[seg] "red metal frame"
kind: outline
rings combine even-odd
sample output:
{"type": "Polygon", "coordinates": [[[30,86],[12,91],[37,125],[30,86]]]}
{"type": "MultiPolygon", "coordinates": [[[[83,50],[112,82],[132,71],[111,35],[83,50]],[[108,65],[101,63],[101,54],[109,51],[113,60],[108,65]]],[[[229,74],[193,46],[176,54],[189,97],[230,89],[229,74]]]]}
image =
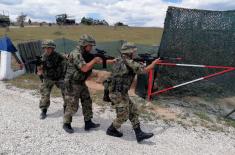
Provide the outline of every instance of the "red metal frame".
{"type": "Polygon", "coordinates": [[[185,67],[192,67],[207,68],[224,69],[226,69],[225,70],[206,76],[183,83],[173,86],[159,90],[155,92],[152,92],[153,84],[153,75],[154,71],[153,69],[148,73],[149,77],[148,82],[148,97],[147,97],[149,101],[151,100],[151,96],[160,94],[176,88],[180,87],[193,83],[203,80],[208,79],[212,77],[218,76],[235,70],[235,67],[223,66],[209,66],[203,65],[185,64],[179,64],[171,63],[159,62],[161,63],[157,63],[157,65],[171,66],[174,67],[178,66],[185,67]]]}

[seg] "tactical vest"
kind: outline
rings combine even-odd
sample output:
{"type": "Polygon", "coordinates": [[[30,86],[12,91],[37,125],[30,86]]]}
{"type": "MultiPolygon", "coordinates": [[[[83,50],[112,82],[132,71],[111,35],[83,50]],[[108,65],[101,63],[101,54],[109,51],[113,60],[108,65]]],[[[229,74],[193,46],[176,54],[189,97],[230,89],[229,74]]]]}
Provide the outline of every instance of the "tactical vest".
{"type": "MultiPolygon", "coordinates": [[[[73,60],[70,60],[70,63],[68,63],[66,75],[66,78],[71,80],[75,83],[77,84],[81,84],[85,82],[87,79],[92,73],[92,69],[90,69],[90,70],[86,72],[82,72],[80,68],[79,68],[74,64],[73,60]]],[[[77,52],[81,52],[81,54],[86,63],[90,62],[93,58],[89,53],[85,54],[87,53],[83,54],[83,53],[79,48],[78,51],[74,51],[77,52]]]]}
{"type": "Polygon", "coordinates": [[[92,73],[92,69],[86,72],[82,72],[80,69],[76,68],[77,71],[74,71],[73,75],[72,73],[72,79],[75,83],[79,84],[84,83],[91,74],[92,73]]]}
{"type": "Polygon", "coordinates": [[[64,66],[65,64],[63,63],[64,59],[61,55],[55,52],[52,53],[52,54],[48,56],[45,53],[42,58],[43,64],[43,78],[48,79],[55,81],[60,80],[58,79],[63,79],[65,74],[65,66],[64,66]]]}
{"type": "Polygon", "coordinates": [[[110,86],[109,90],[112,92],[121,92],[123,94],[127,94],[129,89],[130,89],[132,83],[136,74],[134,72],[126,63],[125,60],[121,59],[118,59],[116,64],[113,65],[113,69],[112,73],[110,86]]]}

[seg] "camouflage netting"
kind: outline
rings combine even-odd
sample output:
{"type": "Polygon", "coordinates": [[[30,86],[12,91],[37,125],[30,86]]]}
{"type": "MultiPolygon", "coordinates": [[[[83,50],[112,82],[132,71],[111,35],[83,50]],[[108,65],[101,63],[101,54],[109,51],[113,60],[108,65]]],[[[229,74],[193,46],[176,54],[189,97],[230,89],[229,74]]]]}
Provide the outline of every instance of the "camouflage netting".
{"type": "Polygon", "coordinates": [[[72,51],[77,45],[77,42],[75,41],[64,38],[60,38],[62,39],[58,39],[54,40],[56,45],[56,51],[60,53],[68,53],[72,51]]]}
{"type": "MultiPolygon", "coordinates": [[[[231,11],[210,11],[169,7],[167,13],[164,26],[164,30],[160,46],[159,52],[161,56],[180,57],[184,59],[178,63],[200,64],[209,65],[235,66],[235,10],[231,11]]],[[[200,82],[176,89],[169,92],[174,94],[193,95],[228,95],[235,94],[235,73],[233,72],[216,77],[206,81],[200,82]]],[[[221,70],[199,68],[171,67],[160,67],[158,77],[156,81],[158,85],[158,89],[174,85],[207,75],[211,73],[214,73],[221,70]]]]}

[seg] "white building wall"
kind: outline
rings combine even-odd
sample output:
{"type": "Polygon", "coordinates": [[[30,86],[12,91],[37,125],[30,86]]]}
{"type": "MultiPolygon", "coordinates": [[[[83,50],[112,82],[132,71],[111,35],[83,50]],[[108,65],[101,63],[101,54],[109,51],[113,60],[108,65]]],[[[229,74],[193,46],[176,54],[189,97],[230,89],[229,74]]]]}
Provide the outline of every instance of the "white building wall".
{"type": "MultiPolygon", "coordinates": [[[[0,52],[1,56],[0,72],[0,80],[9,80],[24,74],[25,72],[25,68],[21,69],[23,70],[18,70],[13,72],[13,71],[11,67],[11,60],[12,56],[11,52],[3,51],[0,52]]],[[[18,58],[20,58],[19,55],[18,51],[16,54],[17,54],[18,58]]]]}

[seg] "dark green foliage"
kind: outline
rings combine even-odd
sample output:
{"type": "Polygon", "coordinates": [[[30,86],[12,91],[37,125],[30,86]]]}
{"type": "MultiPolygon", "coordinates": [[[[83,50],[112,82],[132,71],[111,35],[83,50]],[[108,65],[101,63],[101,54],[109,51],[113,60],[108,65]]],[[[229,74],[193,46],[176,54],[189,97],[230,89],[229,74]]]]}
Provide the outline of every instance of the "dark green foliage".
{"type": "Polygon", "coordinates": [[[83,17],[81,20],[81,24],[88,25],[104,25],[108,26],[109,25],[107,21],[103,20],[98,20],[91,18],[87,18],[83,17]]]}
{"type": "MultiPolygon", "coordinates": [[[[228,66],[235,66],[235,11],[212,11],[188,9],[169,7],[167,13],[165,21],[164,30],[159,51],[161,56],[178,57],[182,57],[183,59],[181,63],[228,66]]],[[[235,81],[234,77],[235,73],[229,73],[224,75],[213,78],[207,81],[197,83],[171,91],[170,93],[188,95],[196,95],[211,94],[218,95],[235,93],[235,81]]],[[[174,85],[216,72],[221,70],[211,69],[205,69],[178,67],[160,67],[159,71],[158,82],[158,87],[165,87],[174,85]]]]}

